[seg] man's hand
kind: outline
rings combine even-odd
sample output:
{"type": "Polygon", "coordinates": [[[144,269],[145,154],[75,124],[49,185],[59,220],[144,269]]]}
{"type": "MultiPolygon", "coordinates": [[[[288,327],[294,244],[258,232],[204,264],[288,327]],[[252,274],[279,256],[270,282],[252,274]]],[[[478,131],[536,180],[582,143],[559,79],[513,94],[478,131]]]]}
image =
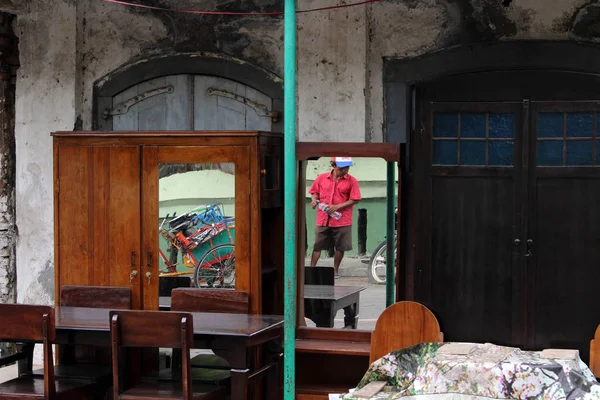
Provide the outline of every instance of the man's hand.
{"type": "Polygon", "coordinates": [[[311,208],[314,209],[317,207],[317,200],[312,200],[312,202],[310,204],[311,208]]]}
{"type": "Polygon", "coordinates": [[[327,214],[330,215],[334,212],[339,210],[340,209],[340,205],[332,205],[328,207],[327,214]]]}

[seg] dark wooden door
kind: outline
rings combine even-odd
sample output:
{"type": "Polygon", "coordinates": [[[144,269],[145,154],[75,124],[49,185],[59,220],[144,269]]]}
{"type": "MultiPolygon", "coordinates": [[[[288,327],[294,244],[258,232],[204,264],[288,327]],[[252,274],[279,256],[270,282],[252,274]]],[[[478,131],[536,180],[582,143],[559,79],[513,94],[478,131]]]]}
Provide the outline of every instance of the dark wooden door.
{"type": "Polygon", "coordinates": [[[594,285],[600,280],[600,253],[596,250],[600,235],[600,214],[596,206],[600,198],[600,170],[596,166],[600,146],[596,141],[598,103],[553,103],[524,101],[511,103],[424,103],[421,114],[421,129],[414,133],[412,142],[414,163],[413,184],[415,196],[414,253],[416,280],[416,298],[428,304],[441,320],[446,341],[490,342],[533,349],[554,347],[579,349],[584,361],[589,353],[589,341],[600,318],[600,304],[595,299],[594,285]]]}
{"type": "Polygon", "coordinates": [[[418,240],[416,259],[417,277],[417,297],[426,303],[435,311],[442,322],[446,341],[490,341],[501,344],[513,344],[518,341],[521,318],[520,276],[523,260],[519,258],[515,240],[521,236],[522,205],[519,200],[522,190],[522,160],[520,155],[523,145],[523,136],[517,134],[522,123],[522,103],[429,103],[423,110],[423,125],[414,142],[416,190],[421,196],[416,202],[419,221],[416,225],[418,240]]]}
{"type": "Polygon", "coordinates": [[[138,146],[99,146],[56,144],[55,149],[55,181],[56,255],[56,299],[58,304],[60,297],[60,287],[66,285],[104,285],[130,287],[132,291],[132,306],[139,309],[141,302],[140,273],[140,170],[139,157],[140,151],[138,146]]]}
{"type": "Polygon", "coordinates": [[[598,283],[600,279],[600,178],[600,145],[598,138],[600,102],[563,103],[559,102],[532,103],[531,121],[532,131],[531,143],[530,216],[530,226],[531,254],[528,258],[528,279],[530,283],[529,312],[531,316],[528,326],[528,348],[577,348],[585,361],[589,355],[589,343],[600,320],[600,303],[597,296],[598,283]]]}

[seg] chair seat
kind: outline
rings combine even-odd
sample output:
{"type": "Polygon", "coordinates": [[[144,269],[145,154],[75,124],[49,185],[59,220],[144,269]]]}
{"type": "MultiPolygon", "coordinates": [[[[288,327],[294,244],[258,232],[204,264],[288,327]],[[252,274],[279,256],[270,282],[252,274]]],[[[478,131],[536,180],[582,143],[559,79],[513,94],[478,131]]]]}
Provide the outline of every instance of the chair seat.
{"type": "MultiPolygon", "coordinates": [[[[182,399],[182,390],[180,382],[148,381],[142,381],[141,383],[132,388],[127,390],[120,395],[120,400],[137,400],[182,399]]],[[[226,388],[213,385],[209,385],[197,382],[193,382],[193,399],[212,400],[225,399],[228,393],[226,388]]]]}
{"type": "MultiPolygon", "coordinates": [[[[86,380],[97,382],[112,381],[112,370],[110,365],[79,364],[73,364],[71,365],[56,365],[54,368],[55,378],[70,378],[86,380]]],[[[43,377],[44,373],[43,369],[33,370],[32,375],[35,377],[43,377]]]]}
{"type": "Polygon", "coordinates": [[[222,369],[226,369],[230,371],[231,367],[228,362],[224,359],[214,354],[199,354],[191,359],[191,368],[203,368],[222,369]]]}
{"type": "MultiPolygon", "coordinates": [[[[209,384],[224,386],[228,385],[230,381],[231,375],[230,370],[199,368],[191,368],[191,372],[190,376],[192,381],[209,384]]],[[[180,382],[182,377],[181,369],[176,368],[172,369],[169,368],[159,371],[158,379],[162,381],[176,381],[180,382]]]]}
{"type": "MultiPolygon", "coordinates": [[[[31,376],[24,376],[0,384],[0,400],[4,397],[15,398],[44,398],[44,380],[31,376]]],[[[97,391],[96,385],[90,381],[86,381],[70,379],[62,379],[56,378],[56,389],[57,397],[84,399],[91,399],[97,391]]]]}

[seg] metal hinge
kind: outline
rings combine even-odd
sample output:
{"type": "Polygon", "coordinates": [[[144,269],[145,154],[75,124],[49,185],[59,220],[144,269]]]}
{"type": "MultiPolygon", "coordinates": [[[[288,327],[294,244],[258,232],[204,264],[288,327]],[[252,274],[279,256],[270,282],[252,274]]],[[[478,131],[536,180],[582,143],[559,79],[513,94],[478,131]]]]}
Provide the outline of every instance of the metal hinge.
{"type": "Polygon", "coordinates": [[[145,99],[165,93],[170,93],[174,92],[174,87],[171,85],[168,86],[149,90],[130,99],[122,103],[111,109],[105,109],[103,116],[105,120],[112,116],[125,114],[134,105],[145,100],[145,99]]]}
{"type": "Polygon", "coordinates": [[[259,116],[271,118],[273,122],[277,122],[279,119],[279,112],[275,111],[270,111],[266,105],[257,102],[249,99],[246,97],[225,90],[213,88],[212,87],[207,89],[207,95],[219,96],[231,99],[242,103],[246,105],[255,110],[255,111],[259,116]]]}

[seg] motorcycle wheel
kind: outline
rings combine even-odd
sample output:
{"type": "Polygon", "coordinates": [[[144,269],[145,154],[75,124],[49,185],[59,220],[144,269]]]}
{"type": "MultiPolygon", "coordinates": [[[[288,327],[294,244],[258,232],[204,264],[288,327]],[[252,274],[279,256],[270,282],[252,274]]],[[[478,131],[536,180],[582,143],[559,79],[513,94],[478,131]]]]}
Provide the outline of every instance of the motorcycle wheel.
{"type": "MultiPolygon", "coordinates": [[[[387,241],[383,240],[375,249],[369,261],[367,272],[369,282],[376,284],[386,284],[386,275],[387,253],[387,241]]],[[[395,246],[394,247],[396,251],[395,254],[397,258],[396,242],[394,242],[395,246]]]]}

